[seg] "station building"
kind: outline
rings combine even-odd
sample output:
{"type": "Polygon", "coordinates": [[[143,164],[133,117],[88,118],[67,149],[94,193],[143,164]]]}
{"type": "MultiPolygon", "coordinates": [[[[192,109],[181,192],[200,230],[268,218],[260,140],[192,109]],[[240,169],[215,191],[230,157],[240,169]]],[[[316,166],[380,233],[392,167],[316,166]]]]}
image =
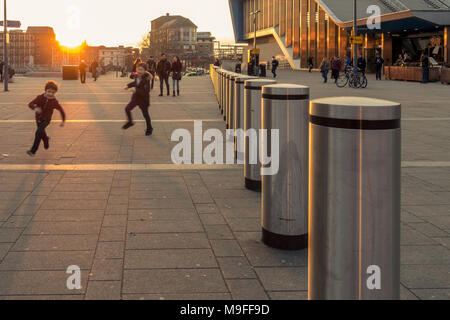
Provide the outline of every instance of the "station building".
{"type": "MultiPolygon", "coordinates": [[[[273,55],[294,69],[306,68],[310,57],[313,61],[314,67],[319,67],[323,57],[339,56],[342,60],[346,55],[352,56],[352,46],[349,41],[353,25],[353,0],[229,0],[236,42],[247,43],[250,51],[255,36],[254,17],[251,13],[259,10],[256,28],[257,47],[261,50],[260,62],[269,61],[273,55]]],[[[378,52],[384,59],[387,66],[393,64],[399,55],[407,53],[412,61],[418,61],[424,50],[440,64],[450,64],[450,0],[358,0],[357,10],[359,35],[363,36],[363,44],[358,46],[358,51],[370,62],[378,52]],[[372,29],[374,13],[373,6],[379,11],[380,28],[372,29]]]]}

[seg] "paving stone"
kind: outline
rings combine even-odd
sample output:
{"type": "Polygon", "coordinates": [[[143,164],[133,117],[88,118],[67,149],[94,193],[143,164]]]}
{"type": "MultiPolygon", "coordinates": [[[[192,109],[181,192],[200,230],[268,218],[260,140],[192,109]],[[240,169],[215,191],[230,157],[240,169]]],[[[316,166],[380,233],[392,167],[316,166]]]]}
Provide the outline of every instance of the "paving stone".
{"type": "Polygon", "coordinates": [[[200,220],[201,220],[203,225],[225,225],[227,224],[222,215],[218,214],[200,214],[200,220]]]}
{"type": "Polygon", "coordinates": [[[127,250],[125,253],[125,269],[155,269],[159,268],[163,269],[184,268],[217,268],[217,263],[211,249],[175,249],[165,250],[159,249],[161,250],[127,250]]]}
{"type": "Polygon", "coordinates": [[[225,279],[251,279],[256,278],[256,274],[252,266],[248,262],[246,258],[242,257],[219,257],[217,259],[221,270],[225,279]]]}
{"type": "Polygon", "coordinates": [[[179,233],[198,232],[202,232],[203,228],[201,224],[198,220],[172,221],[167,221],[157,220],[155,221],[129,221],[128,226],[128,232],[135,233],[179,233]]]}
{"type": "Polygon", "coordinates": [[[184,294],[127,294],[123,295],[123,300],[167,300],[171,301],[176,300],[209,300],[216,301],[227,300],[231,300],[231,295],[228,293],[196,293],[192,293],[184,294]]]}
{"type": "Polygon", "coordinates": [[[256,272],[266,291],[306,291],[308,286],[307,277],[307,267],[296,267],[294,268],[255,268],[256,272]]]}
{"type": "Polygon", "coordinates": [[[14,245],[11,250],[16,251],[51,251],[74,250],[80,251],[93,250],[95,249],[98,236],[94,235],[23,235],[14,245]]]}
{"type": "Polygon", "coordinates": [[[64,271],[0,271],[0,296],[11,295],[62,295],[60,294],[73,295],[84,294],[86,289],[87,276],[87,272],[81,272],[81,284],[82,288],[79,290],[75,289],[70,291],[67,287],[67,279],[71,276],[64,271]]]}
{"type": "Polygon", "coordinates": [[[428,245],[437,244],[436,241],[420,232],[408,226],[402,226],[401,235],[401,244],[404,245],[428,245]]]}
{"type": "Polygon", "coordinates": [[[98,259],[119,259],[124,257],[124,252],[125,248],[124,242],[98,242],[97,249],[96,248],[95,258],[98,259]]]}
{"type": "Polygon", "coordinates": [[[42,221],[51,222],[67,222],[98,221],[102,221],[104,214],[104,210],[39,210],[32,219],[35,221],[44,222],[42,221]]]}
{"type": "Polygon", "coordinates": [[[103,220],[102,227],[122,227],[127,225],[127,215],[106,215],[103,220]]]}
{"type": "Polygon", "coordinates": [[[211,248],[209,242],[205,234],[201,233],[166,233],[162,234],[140,234],[132,235],[128,234],[127,236],[126,249],[131,249],[197,249],[211,248]]]}
{"type": "Polygon", "coordinates": [[[96,258],[93,263],[91,271],[89,275],[89,281],[113,281],[117,280],[118,281],[122,280],[123,264],[123,259],[98,259],[96,258]]]}
{"type": "Polygon", "coordinates": [[[405,265],[408,264],[445,264],[450,265],[450,253],[448,249],[440,245],[428,245],[426,246],[402,246],[401,251],[401,264],[405,265]]]}
{"type": "Polygon", "coordinates": [[[123,226],[119,227],[102,227],[100,233],[99,241],[124,241],[125,237],[126,230],[126,226],[123,226]]]}
{"type": "Polygon", "coordinates": [[[271,291],[267,293],[269,296],[271,300],[308,300],[308,292],[306,291],[271,291]]]}
{"type": "Polygon", "coordinates": [[[5,257],[11,247],[12,247],[13,243],[0,243],[0,261],[5,257]]]}
{"type": "Polygon", "coordinates": [[[450,236],[450,234],[441,229],[440,229],[433,225],[429,223],[411,223],[410,226],[416,230],[419,231],[427,236],[432,237],[445,237],[450,236]]]}
{"type": "Polygon", "coordinates": [[[147,209],[129,210],[128,219],[131,221],[143,221],[166,220],[176,220],[174,221],[183,220],[197,220],[198,216],[194,209],[147,209]]]}
{"type": "Polygon", "coordinates": [[[450,287],[450,273],[448,265],[401,265],[401,282],[405,284],[410,290],[419,289],[426,289],[433,288],[437,289],[450,287]]]}
{"type": "Polygon", "coordinates": [[[70,210],[75,209],[94,210],[98,210],[106,208],[106,200],[85,200],[81,201],[77,200],[66,200],[62,201],[58,200],[46,200],[40,208],[43,209],[65,209],[70,210]]]}
{"type": "Polygon", "coordinates": [[[2,226],[4,228],[25,228],[31,220],[34,217],[32,216],[16,216],[12,215],[2,226]]]}
{"type": "Polygon", "coordinates": [[[207,235],[210,240],[230,240],[234,239],[234,237],[231,231],[227,225],[206,225],[205,228],[207,235]]]}
{"type": "Polygon", "coordinates": [[[248,279],[234,279],[226,281],[230,289],[233,299],[238,300],[268,300],[268,297],[258,280],[248,279]]]}
{"type": "Polygon", "coordinates": [[[104,200],[108,199],[109,194],[108,191],[94,192],[63,192],[55,191],[57,192],[52,192],[48,198],[48,199],[53,200],[104,200]]]}
{"type": "Polygon", "coordinates": [[[24,295],[16,296],[12,295],[8,296],[0,296],[0,300],[15,300],[13,301],[22,300],[29,300],[33,301],[38,300],[48,301],[61,300],[84,300],[84,294],[76,295],[59,294],[57,295],[24,295]]]}
{"type": "Polygon", "coordinates": [[[188,209],[193,207],[192,203],[190,199],[130,199],[129,204],[129,209],[147,209],[145,208],[152,209],[152,208],[159,209],[169,209],[186,208],[188,209]]]}
{"type": "Polygon", "coordinates": [[[308,255],[307,250],[289,251],[284,251],[268,247],[260,242],[256,245],[252,246],[242,246],[245,254],[253,266],[268,267],[299,267],[308,265],[308,255]]]}
{"type": "Polygon", "coordinates": [[[223,279],[218,269],[155,269],[148,270],[124,270],[123,294],[140,293],[140,294],[151,293],[159,294],[174,293],[180,294],[193,293],[228,293],[223,279]]]}
{"type": "Polygon", "coordinates": [[[244,232],[248,231],[253,232],[251,231],[256,232],[261,230],[261,219],[260,217],[258,218],[227,218],[227,221],[231,229],[235,232],[244,232]]]}
{"type": "Polygon", "coordinates": [[[211,240],[210,242],[213,250],[216,257],[233,257],[242,256],[244,255],[237,241],[233,240],[211,240]]]}
{"type": "Polygon", "coordinates": [[[402,285],[400,285],[400,300],[419,300],[419,299],[413,292],[402,285]]]}
{"type": "Polygon", "coordinates": [[[26,235],[80,235],[99,234],[101,225],[100,221],[73,222],[42,222],[32,221],[24,231],[25,236],[26,235]]]}
{"type": "Polygon", "coordinates": [[[121,300],[121,281],[89,281],[88,284],[85,300],[121,300]]]}
{"type": "Polygon", "coordinates": [[[447,289],[412,289],[413,293],[421,299],[424,300],[450,300],[450,289],[446,288],[447,289]]]}
{"type": "Polygon", "coordinates": [[[206,204],[201,204],[197,203],[199,204],[195,204],[196,209],[199,214],[211,214],[218,213],[218,209],[215,204],[210,203],[206,204]]]}
{"type": "Polygon", "coordinates": [[[70,265],[76,265],[83,269],[89,269],[92,263],[94,252],[92,251],[50,251],[46,252],[40,251],[36,251],[32,252],[9,252],[0,264],[0,271],[28,271],[37,270],[35,271],[43,270],[47,271],[56,270],[65,271],[70,265]]]}
{"type": "Polygon", "coordinates": [[[0,243],[9,243],[17,241],[19,238],[24,229],[22,228],[6,228],[2,227],[1,229],[0,227],[0,243]]]}

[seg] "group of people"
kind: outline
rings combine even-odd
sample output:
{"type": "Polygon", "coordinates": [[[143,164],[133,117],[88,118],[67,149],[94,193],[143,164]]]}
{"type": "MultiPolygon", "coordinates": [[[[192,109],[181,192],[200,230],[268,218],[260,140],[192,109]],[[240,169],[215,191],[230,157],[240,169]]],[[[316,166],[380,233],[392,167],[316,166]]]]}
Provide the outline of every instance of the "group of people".
{"type": "MultiPolygon", "coordinates": [[[[87,63],[83,60],[80,61],[79,68],[80,80],[82,84],[86,83],[87,65],[87,63]]],[[[100,70],[98,62],[95,60],[94,60],[89,67],[89,72],[91,72],[95,82],[97,80],[100,73],[100,70]]]]}
{"type": "MultiPolygon", "coordinates": [[[[125,108],[125,113],[128,121],[121,127],[125,130],[131,128],[134,124],[131,111],[139,106],[147,125],[145,133],[148,137],[153,134],[153,129],[149,111],[150,103],[150,92],[154,85],[155,74],[159,76],[160,82],[161,96],[163,96],[164,83],[167,88],[167,95],[170,96],[169,77],[172,74],[173,84],[173,95],[175,98],[175,87],[178,97],[180,94],[180,88],[179,84],[182,77],[182,63],[178,57],[173,57],[172,63],[168,62],[166,55],[162,54],[157,64],[152,56],[147,62],[142,62],[141,58],[135,61],[131,78],[134,80],[126,85],[125,90],[133,88],[134,91],[130,101],[125,108]]],[[[49,150],[50,138],[46,133],[46,128],[50,125],[54,110],[58,110],[61,114],[63,120],[61,126],[64,126],[66,119],[66,115],[56,96],[58,89],[57,83],[53,81],[48,81],[45,85],[44,92],[29,103],[29,108],[35,112],[35,118],[37,127],[33,144],[31,149],[26,152],[29,156],[34,157],[40,146],[42,141],[44,145],[44,149],[49,150]]],[[[81,82],[86,83],[86,73],[87,65],[85,61],[81,61],[79,68],[81,82]]],[[[94,79],[97,80],[98,64],[95,60],[90,66],[90,70],[93,74],[94,79]]]]}
{"type": "MultiPolygon", "coordinates": [[[[429,81],[429,70],[430,58],[427,53],[426,51],[423,51],[420,57],[419,62],[422,69],[422,83],[428,83],[429,81]]],[[[406,52],[402,54],[399,54],[397,59],[394,64],[396,66],[405,66],[409,63],[413,62],[412,57],[411,59],[410,55],[406,52]]]]}
{"type": "MultiPolygon", "coordinates": [[[[320,67],[320,71],[324,80],[324,84],[328,82],[328,73],[331,68],[332,74],[331,78],[337,82],[339,76],[342,69],[342,60],[338,56],[334,56],[331,61],[326,57],[323,58],[320,67]]],[[[383,66],[385,62],[378,52],[374,60],[374,64],[376,72],[376,80],[381,80],[383,66]]],[[[356,65],[359,71],[365,76],[367,67],[367,61],[361,53],[356,61],[356,65]]],[[[353,60],[347,55],[344,61],[344,69],[347,73],[349,69],[353,67],[353,60]]],[[[308,60],[308,66],[310,73],[312,69],[313,63],[310,57],[308,60]]]]}

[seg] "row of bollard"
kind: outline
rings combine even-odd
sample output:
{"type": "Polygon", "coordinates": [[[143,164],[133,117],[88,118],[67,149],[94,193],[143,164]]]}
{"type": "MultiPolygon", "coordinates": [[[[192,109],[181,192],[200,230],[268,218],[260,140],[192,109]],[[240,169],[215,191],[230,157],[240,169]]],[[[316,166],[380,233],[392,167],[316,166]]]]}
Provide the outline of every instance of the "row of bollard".
{"type": "Polygon", "coordinates": [[[237,74],[212,66],[211,75],[219,105],[228,129],[241,130],[245,133],[244,153],[235,139],[236,158],[239,163],[244,163],[245,187],[251,190],[262,191],[262,228],[263,242],[271,247],[287,250],[296,250],[308,248],[308,299],[400,299],[400,244],[401,108],[400,104],[383,100],[354,97],[333,97],[310,101],[310,89],[305,86],[289,84],[279,84],[275,81],[237,74]],[[260,175],[266,164],[250,162],[252,151],[247,134],[250,129],[267,130],[268,134],[260,136],[258,144],[261,153],[269,156],[279,155],[277,174],[260,175]],[[274,129],[278,133],[278,144],[274,145],[271,135],[274,129]]]}

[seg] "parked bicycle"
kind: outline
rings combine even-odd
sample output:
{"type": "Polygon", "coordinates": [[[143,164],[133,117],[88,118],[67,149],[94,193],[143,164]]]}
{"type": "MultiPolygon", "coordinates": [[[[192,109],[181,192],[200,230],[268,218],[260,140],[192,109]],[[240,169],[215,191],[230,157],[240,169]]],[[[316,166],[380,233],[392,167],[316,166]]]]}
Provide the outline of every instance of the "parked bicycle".
{"type": "Polygon", "coordinates": [[[352,68],[353,67],[347,67],[344,73],[344,74],[339,75],[338,79],[337,80],[336,85],[341,88],[345,87],[348,84],[350,87],[355,88],[366,88],[368,84],[368,82],[367,78],[364,73],[360,69],[355,73],[352,68]]]}

